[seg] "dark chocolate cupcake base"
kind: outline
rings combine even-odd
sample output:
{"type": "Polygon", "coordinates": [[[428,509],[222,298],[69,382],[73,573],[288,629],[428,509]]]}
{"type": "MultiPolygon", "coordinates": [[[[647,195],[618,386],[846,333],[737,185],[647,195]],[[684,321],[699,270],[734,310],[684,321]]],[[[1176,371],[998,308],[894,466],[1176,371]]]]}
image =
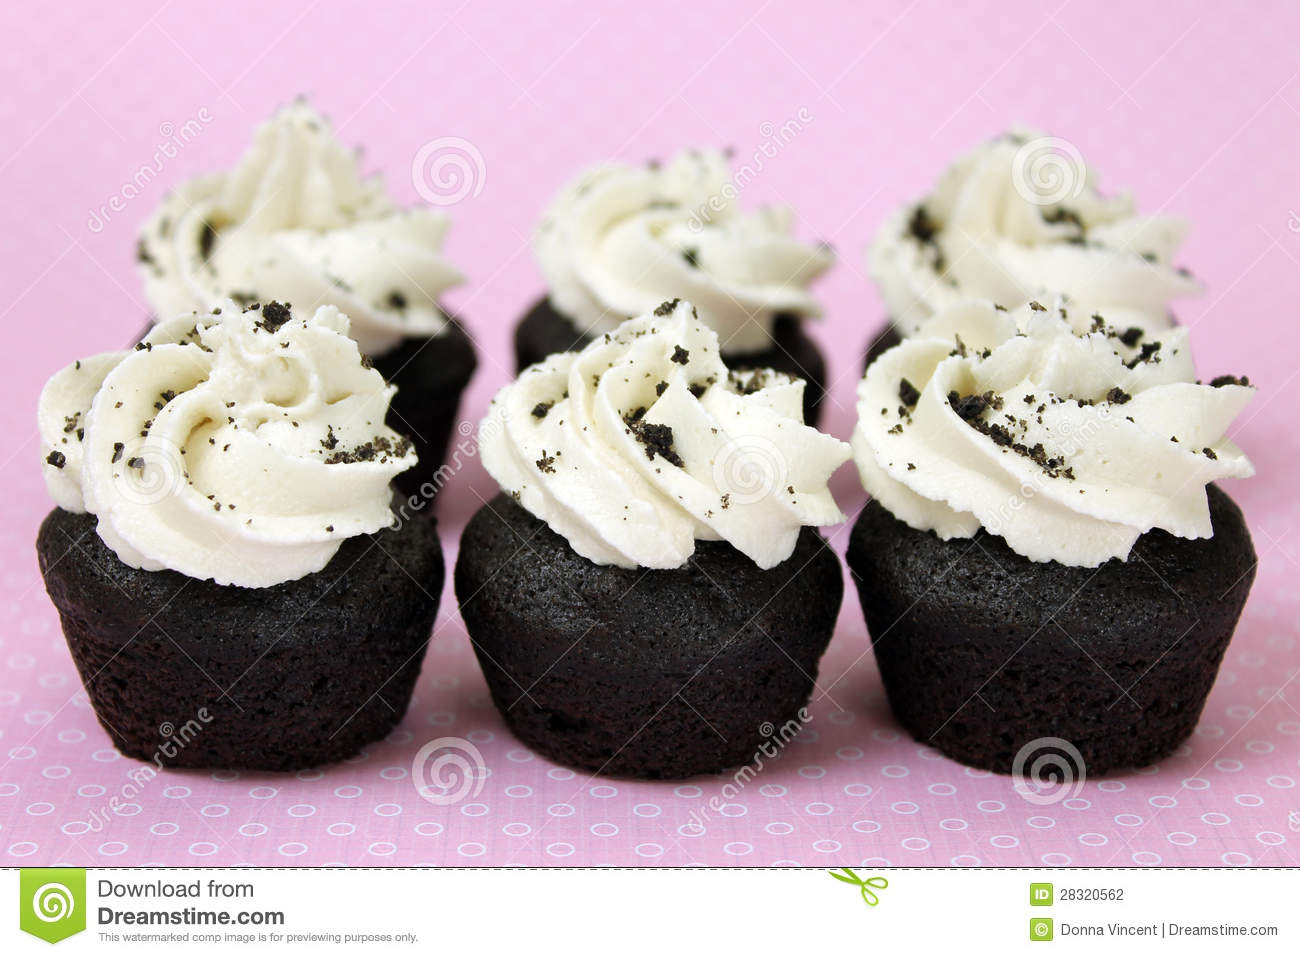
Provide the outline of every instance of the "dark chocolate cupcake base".
{"type": "Polygon", "coordinates": [[[97,536],[95,516],[56,509],[43,522],[36,542],[40,567],[92,706],[116,747],[128,756],[170,767],[288,771],[339,760],[386,736],[405,714],[432,630],[445,569],[434,522],[422,520],[345,541],[326,568],[305,578],[262,589],[222,586],[169,571],[144,571],[127,566],[97,536]]]}
{"type": "MultiPolygon", "coordinates": [[[[777,316],[773,327],[771,348],[758,353],[735,354],[724,351],[723,358],[731,370],[769,368],[805,379],[806,384],[804,394],[804,419],[807,424],[816,425],[826,388],[826,362],[818,347],[804,331],[802,321],[793,315],[777,316]]],[[[577,331],[570,320],[554,309],[548,298],[543,297],[524,316],[514,332],[517,372],[557,352],[580,350],[593,341],[592,337],[577,331]]]]}
{"type": "Polygon", "coordinates": [[[916,739],[967,765],[1007,773],[1046,752],[1060,752],[1042,739],[1059,738],[1071,743],[1089,776],[1152,763],[1172,753],[1194,730],[1253,581],[1256,557],[1242,513],[1226,494],[1213,485],[1208,490],[1214,536],[1190,541],[1156,530],[1140,537],[1127,561],[1112,560],[1095,569],[1033,562],[1013,552],[1001,538],[981,530],[974,538],[944,541],[897,520],[875,501],[869,502],[853,528],[847,558],[856,582],[881,676],[895,716],[916,739]]]}
{"type": "Polygon", "coordinates": [[[413,441],[419,460],[415,467],[399,475],[394,483],[403,494],[424,499],[434,498],[450,477],[443,468],[449,442],[456,429],[461,396],[478,364],[473,344],[460,321],[452,317],[443,335],[426,338],[408,338],[391,351],[372,358],[373,364],[398,390],[391,402],[386,424],[413,441]]]}
{"type": "Polygon", "coordinates": [[[562,764],[619,777],[678,779],[751,763],[758,747],[797,715],[808,699],[840,606],[843,586],[838,559],[816,532],[805,528],[792,557],[766,572],[726,543],[700,541],[688,565],[678,570],[627,569],[597,565],[573,552],[567,541],[503,494],[478,511],[466,527],[455,571],[455,585],[465,623],[495,703],[512,731],[531,748],[562,764]]]}

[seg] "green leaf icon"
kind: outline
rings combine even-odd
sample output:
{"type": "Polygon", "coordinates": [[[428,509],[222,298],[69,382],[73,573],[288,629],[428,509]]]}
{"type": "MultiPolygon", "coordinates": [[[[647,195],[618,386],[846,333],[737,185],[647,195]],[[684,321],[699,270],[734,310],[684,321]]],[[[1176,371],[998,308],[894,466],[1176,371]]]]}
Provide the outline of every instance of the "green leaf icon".
{"type": "Polygon", "coordinates": [[[23,868],[20,873],[19,925],[21,930],[50,943],[56,943],[84,930],[86,926],[86,871],[79,868],[23,868]]]}

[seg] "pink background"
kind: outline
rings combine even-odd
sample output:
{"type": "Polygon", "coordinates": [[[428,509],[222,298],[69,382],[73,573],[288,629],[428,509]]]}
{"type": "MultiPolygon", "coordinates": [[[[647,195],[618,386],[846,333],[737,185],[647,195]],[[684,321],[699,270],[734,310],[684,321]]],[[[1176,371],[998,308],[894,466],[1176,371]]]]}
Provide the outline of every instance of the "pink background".
{"type": "MultiPolygon", "coordinates": [[[[7,223],[0,241],[6,331],[3,473],[7,519],[0,531],[0,864],[485,863],[1295,864],[1300,853],[1300,690],[1297,686],[1296,346],[1300,124],[1300,18],[1294,5],[1044,3],[819,5],[709,11],[696,2],[619,5],[319,4],[294,10],[268,3],[5,6],[0,158],[7,223]],[[490,705],[449,591],[411,711],[395,735],[360,759],[296,777],[168,772],[101,827],[95,814],[140,765],[116,755],[88,709],[35,565],[34,530],[49,505],[39,476],[33,409],[43,379],[70,359],[122,345],[146,317],[132,256],[136,228],[171,184],[233,162],[256,124],[297,93],[307,92],[405,203],[417,200],[411,161],[425,142],[449,135],[470,141],[483,155],[482,192],[455,205],[448,254],[471,278],[448,302],[471,323],[482,361],[463,411],[473,421],[508,374],[510,328],[542,287],[526,241],[542,203],[578,166],[610,155],[636,161],[688,144],[734,145],[742,161],[803,108],[812,118],[745,189],[742,202],[786,201],[798,208],[805,236],[833,241],[842,259],[821,286],[829,317],[813,330],[832,359],[828,430],[847,437],[862,346],[883,313],[862,266],[862,248],[891,209],[924,190],[955,154],[1019,121],[1069,139],[1099,172],[1103,189],[1131,188],[1146,211],[1171,210],[1195,224],[1181,260],[1208,283],[1207,295],[1179,306],[1206,375],[1248,372],[1261,391],[1234,431],[1261,474],[1229,488],[1247,511],[1261,562],[1255,589],[1198,731],[1178,755],[1150,770],[1086,784],[1074,799],[1041,807],[1016,794],[1008,779],[967,770],[912,741],[891,721],[851,586],[822,674],[808,731],[700,831],[687,823],[722,786],[710,778],[679,786],[593,780],[534,757],[510,737],[490,705]],[[444,734],[475,741],[489,768],[481,793],[449,808],[418,797],[409,772],[418,746],[444,734]],[[167,128],[210,116],[201,134],[97,232],[87,222],[153,155],[167,128]]],[[[450,562],[460,526],[493,485],[473,461],[439,503],[450,562]]],[[[864,499],[850,468],[833,485],[850,515],[864,499]]]]}

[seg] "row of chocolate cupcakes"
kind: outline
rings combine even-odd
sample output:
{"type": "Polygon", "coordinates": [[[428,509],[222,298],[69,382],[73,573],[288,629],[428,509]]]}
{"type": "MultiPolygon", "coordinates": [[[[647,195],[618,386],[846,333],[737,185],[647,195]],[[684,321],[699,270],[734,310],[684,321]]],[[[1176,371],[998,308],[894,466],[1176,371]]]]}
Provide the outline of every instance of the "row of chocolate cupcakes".
{"type": "MultiPolygon", "coordinates": [[[[437,304],[458,275],[437,253],[446,221],[431,210],[399,210],[301,103],[265,125],[236,171],[178,189],[147,225],[139,250],[151,303],[165,317],[132,352],[85,359],[55,376],[40,403],[46,477],[58,505],[40,534],[41,566],[95,709],[119,748],[141,758],[156,750],[156,728],[202,708],[215,719],[171,764],[291,769],[343,757],[387,732],[405,710],[435,615],[443,568],[431,522],[392,520],[387,483],[417,489],[437,469],[474,356],[463,327],[437,304]]],[[[881,354],[863,379],[852,451],[871,501],[855,524],[849,556],[892,707],[911,733],[965,762],[1006,771],[1032,740],[1068,740],[1094,772],[1146,762],[1174,750],[1194,725],[1253,578],[1253,552],[1239,510],[1209,482],[1251,470],[1224,432],[1252,391],[1238,380],[1197,383],[1183,329],[1170,327],[1166,302],[1191,282],[1167,265],[1176,231],[1086,187],[1071,207],[1036,204],[1010,180],[1025,136],[1000,138],[954,166],[930,198],[905,210],[883,230],[871,256],[901,344],[881,354]]],[[[675,778],[745,763],[771,727],[786,727],[806,705],[842,599],[839,563],[812,528],[844,521],[825,484],[850,448],[813,428],[825,364],[798,320],[818,311],[806,285],[831,262],[828,249],[796,242],[784,211],[736,212],[722,154],[690,151],[659,167],[600,166],[563,191],[539,229],[536,248],[551,289],[517,329],[519,379],[500,393],[479,432],[484,463],[504,491],[468,524],[455,576],[462,611],[494,699],[521,740],[560,761],[606,773],[675,778]]]]}

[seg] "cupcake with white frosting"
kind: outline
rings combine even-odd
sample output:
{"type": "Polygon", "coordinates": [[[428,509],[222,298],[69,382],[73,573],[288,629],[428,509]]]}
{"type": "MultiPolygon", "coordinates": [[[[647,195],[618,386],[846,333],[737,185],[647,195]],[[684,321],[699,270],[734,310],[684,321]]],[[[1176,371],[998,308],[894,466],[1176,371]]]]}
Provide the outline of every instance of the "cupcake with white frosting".
{"type": "Polygon", "coordinates": [[[230,299],[243,306],[275,300],[309,312],[328,304],[347,314],[358,346],[400,390],[392,405],[392,425],[415,442],[424,467],[406,474],[404,482],[415,485],[439,467],[461,394],[477,363],[465,329],[440,306],[440,297],[465,279],[441,251],[450,222],[444,212],[426,207],[398,208],[378,176],[362,177],[357,154],[339,143],[329,122],[301,100],[283,109],[255,131],[251,145],[231,171],[197,177],[172,190],[142,228],[136,249],[146,297],[157,321],[208,309],[230,299]]]}
{"type": "Polygon", "coordinates": [[[560,762],[606,774],[675,779],[746,763],[774,729],[800,719],[843,597],[839,563],[813,528],[845,520],[826,487],[829,475],[850,456],[848,446],[802,423],[802,380],[768,370],[734,372],[720,358],[718,337],[686,302],[674,301],[624,323],[578,352],[561,352],[528,369],[497,395],[479,431],[484,464],[503,491],[469,521],[455,572],[461,610],[496,704],[513,731],[530,746],[560,762]]]}
{"type": "Polygon", "coordinates": [[[918,739],[965,763],[1000,771],[1024,771],[1036,748],[1083,764],[1087,774],[1149,764],[1171,753],[1193,731],[1254,579],[1255,555],[1241,511],[1213,482],[1253,475],[1252,465],[1226,433],[1255,390],[1242,378],[1197,382],[1185,328],[1173,327],[1154,333],[1116,327],[1099,313],[1080,334],[1066,306],[1034,301],[1010,313],[978,302],[942,309],[910,338],[875,359],[860,386],[854,457],[871,500],[854,527],[848,554],[887,693],[897,718],[918,739]]]}
{"type": "Polygon", "coordinates": [[[813,424],[825,387],[825,359],[801,327],[804,319],[821,315],[822,309],[808,288],[834,261],[826,244],[803,242],[795,237],[793,211],[780,206],[743,211],[737,201],[741,185],[734,181],[726,156],[718,150],[685,150],[665,162],[639,166],[610,162],[587,168],[559,191],[536,229],[533,246],[548,292],[522,320],[514,336],[519,370],[555,352],[579,349],[631,317],[647,313],[669,298],[692,301],[702,320],[716,332],[731,368],[772,368],[805,379],[805,420],[813,424]]]}
{"type": "Polygon", "coordinates": [[[37,544],[41,569],[92,705],[119,751],[168,766],[286,770],[346,757],[386,734],[405,712],[436,612],[443,565],[432,521],[394,525],[391,482],[417,462],[410,441],[384,424],[393,388],[364,363],[345,316],[331,305],[306,314],[273,302],[243,310],[231,301],[211,312],[159,323],[135,349],[82,359],[56,373],[42,393],[38,412],[45,480],[57,507],[42,524],[37,544]],[[178,748],[164,728],[188,727],[195,733],[178,748]]]}
{"type": "Polygon", "coordinates": [[[1166,215],[1141,215],[1129,194],[1106,196],[1097,189],[1094,174],[1071,143],[1033,131],[1018,130],[988,141],[950,165],[929,194],[902,208],[881,227],[867,253],[868,270],[879,289],[891,322],[872,344],[872,358],[904,337],[915,335],[930,316],[949,306],[978,299],[1014,310],[1034,298],[1045,302],[1063,295],[1075,330],[1085,332],[1093,314],[1101,313],[1114,328],[1158,332],[1172,324],[1172,302],[1201,292],[1201,283],[1173,263],[1187,227],[1183,221],[1166,215]]]}

